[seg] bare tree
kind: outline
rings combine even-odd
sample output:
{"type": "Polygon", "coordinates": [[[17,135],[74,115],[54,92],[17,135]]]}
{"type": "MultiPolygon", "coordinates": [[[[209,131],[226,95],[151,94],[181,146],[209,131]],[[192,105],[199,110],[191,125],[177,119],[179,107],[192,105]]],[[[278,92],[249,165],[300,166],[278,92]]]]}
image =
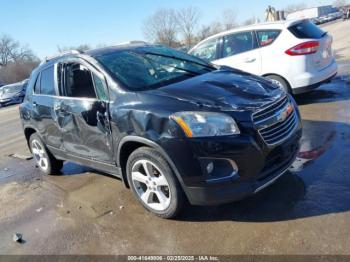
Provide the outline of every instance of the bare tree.
{"type": "Polygon", "coordinates": [[[72,50],[75,50],[83,52],[88,50],[91,49],[91,46],[87,44],[82,44],[77,46],[63,47],[57,46],[57,49],[59,53],[61,53],[72,50]]]}
{"type": "Polygon", "coordinates": [[[20,61],[14,62],[9,62],[7,65],[0,68],[0,82],[6,84],[17,82],[21,81],[29,77],[33,69],[37,67],[39,63],[39,60],[32,61],[28,60],[24,60],[20,61]]]}
{"type": "Polygon", "coordinates": [[[143,32],[147,40],[149,41],[166,45],[173,47],[177,46],[177,40],[178,26],[176,12],[172,9],[167,9],[163,8],[157,10],[153,15],[149,17],[144,21],[143,28],[143,32]]]}
{"type": "Polygon", "coordinates": [[[199,31],[198,30],[197,40],[201,41],[202,40],[208,37],[219,33],[223,31],[223,26],[220,22],[216,21],[215,21],[207,25],[202,25],[199,31]]]}
{"type": "Polygon", "coordinates": [[[291,4],[284,8],[284,10],[288,13],[289,13],[299,10],[306,8],[307,8],[307,4],[303,3],[298,3],[300,4],[291,4]]]}
{"type": "Polygon", "coordinates": [[[27,46],[23,46],[17,41],[16,41],[9,36],[7,35],[3,35],[1,36],[0,37],[0,66],[6,66],[8,63],[23,60],[35,60],[35,57],[32,52],[27,46]]]}
{"type": "Polygon", "coordinates": [[[198,9],[190,6],[191,7],[184,8],[178,11],[177,13],[177,17],[178,27],[183,37],[185,43],[188,47],[192,46],[195,41],[195,34],[200,16],[198,9]]]}
{"type": "Polygon", "coordinates": [[[211,34],[211,29],[209,25],[202,25],[200,29],[199,30],[197,37],[198,40],[200,41],[210,36],[211,34]]]}
{"type": "Polygon", "coordinates": [[[223,29],[225,30],[229,30],[234,28],[238,26],[237,21],[236,23],[237,14],[235,10],[231,9],[227,9],[223,11],[223,23],[222,21],[223,29]]]}
{"type": "Polygon", "coordinates": [[[259,19],[254,16],[246,20],[241,24],[244,26],[251,25],[257,23],[261,22],[260,21],[259,19]]]}

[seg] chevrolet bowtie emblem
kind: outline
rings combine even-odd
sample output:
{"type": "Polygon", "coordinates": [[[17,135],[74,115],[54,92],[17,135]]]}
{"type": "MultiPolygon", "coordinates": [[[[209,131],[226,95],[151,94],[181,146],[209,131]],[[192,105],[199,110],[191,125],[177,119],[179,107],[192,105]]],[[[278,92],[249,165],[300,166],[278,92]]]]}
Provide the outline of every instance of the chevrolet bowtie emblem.
{"type": "Polygon", "coordinates": [[[281,113],[278,117],[278,122],[282,122],[286,120],[287,117],[288,119],[288,116],[292,113],[294,109],[292,104],[289,103],[288,105],[281,113]]]}

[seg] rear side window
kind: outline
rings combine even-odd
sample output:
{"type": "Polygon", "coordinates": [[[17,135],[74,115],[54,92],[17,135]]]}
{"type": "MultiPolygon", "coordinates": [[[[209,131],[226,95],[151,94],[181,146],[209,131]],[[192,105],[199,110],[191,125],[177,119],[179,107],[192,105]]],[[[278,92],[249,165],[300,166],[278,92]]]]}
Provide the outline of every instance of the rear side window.
{"type": "MultiPolygon", "coordinates": [[[[52,66],[42,71],[41,72],[40,90],[40,94],[47,95],[55,95],[54,73],[54,67],[52,66]]],[[[35,90],[37,90],[37,88],[35,85],[35,90]]]]}
{"type": "Polygon", "coordinates": [[[198,57],[207,61],[212,61],[216,59],[217,59],[217,48],[219,41],[218,39],[211,39],[213,40],[209,40],[203,43],[193,50],[192,51],[190,54],[198,57]]]}
{"type": "Polygon", "coordinates": [[[276,40],[279,35],[281,31],[282,30],[260,30],[258,31],[257,32],[257,39],[258,37],[259,46],[263,47],[271,44],[276,40]]]}
{"type": "Polygon", "coordinates": [[[223,50],[223,57],[226,57],[239,54],[245,52],[255,49],[257,46],[256,40],[253,32],[252,31],[249,31],[245,32],[241,32],[232,34],[224,37],[223,50]]]}
{"type": "Polygon", "coordinates": [[[300,39],[305,39],[309,38],[318,39],[322,38],[325,34],[326,32],[321,29],[316,25],[308,20],[305,20],[292,26],[288,28],[291,33],[296,37],[300,39]]]}

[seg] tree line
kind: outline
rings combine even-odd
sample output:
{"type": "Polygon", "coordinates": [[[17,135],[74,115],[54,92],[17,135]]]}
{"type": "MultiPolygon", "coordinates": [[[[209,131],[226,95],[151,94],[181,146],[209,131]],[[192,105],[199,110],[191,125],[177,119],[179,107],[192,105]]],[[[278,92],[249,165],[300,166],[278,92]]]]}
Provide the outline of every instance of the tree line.
{"type": "Polygon", "coordinates": [[[1,35],[0,38],[0,84],[6,84],[21,81],[27,78],[35,67],[39,64],[40,60],[34,55],[31,49],[27,46],[21,44],[8,35],[1,35]]]}
{"type": "MultiPolygon", "coordinates": [[[[144,20],[142,28],[144,36],[150,42],[162,44],[172,47],[186,46],[187,47],[193,46],[197,42],[222,31],[229,30],[241,26],[237,22],[237,12],[233,9],[225,9],[222,13],[221,19],[207,24],[200,24],[201,18],[201,13],[199,9],[192,6],[191,6],[177,10],[170,8],[162,8],[158,9],[150,16],[144,20]]],[[[248,18],[241,25],[248,25],[259,21],[259,19],[255,17],[248,18]]]]}

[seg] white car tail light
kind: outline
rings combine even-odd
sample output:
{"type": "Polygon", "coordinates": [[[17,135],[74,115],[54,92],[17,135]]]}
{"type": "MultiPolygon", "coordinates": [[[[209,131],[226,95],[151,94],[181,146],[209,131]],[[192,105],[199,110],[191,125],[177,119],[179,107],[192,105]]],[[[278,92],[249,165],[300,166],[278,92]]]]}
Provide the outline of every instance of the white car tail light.
{"type": "Polygon", "coordinates": [[[317,52],[320,45],[321,44],[317,41],[311,41],[303,43],[302,43],[295,46],[285,51],[285,53],[291,56],[304,55],[313,54],[317,52]]]}

